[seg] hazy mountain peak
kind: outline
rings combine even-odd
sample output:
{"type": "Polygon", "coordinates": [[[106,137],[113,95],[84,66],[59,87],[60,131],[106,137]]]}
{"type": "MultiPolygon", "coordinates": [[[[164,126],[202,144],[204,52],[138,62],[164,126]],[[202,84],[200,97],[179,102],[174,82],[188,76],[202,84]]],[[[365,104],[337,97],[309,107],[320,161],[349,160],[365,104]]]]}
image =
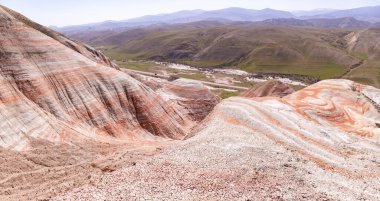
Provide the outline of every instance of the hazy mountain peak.
{"type": "MultiPolygon", "coordinates": [[[[380,6],[374,6],[343,10],[338,10],[327,8],[323,8],[306,11],[295,11],[291,12],[278,10],[270,8],[266,8],[259,10],[236,7],[232,7],[216,10],[207,11],[198,9],[192,10],[184,10],[172,13],[153,15],[149,15],[131,19],[120,21],[108,21],[100,23],[94,23],[85,25],[65,27],[63,28],[55,28],[56,30],[67,33],[71,33],[80,32],[84,30],[100,31],[129,28],[134,27],[143,27],[155,25],[170,24],[186,23],[204,21],[235,22],[255,22],[264,21],[269,19],[292,18],[303,20],[304,19],[337,19],[350,17],[360,21],[362,21],[354,26],[362,27],[369,26],[362,22],[367,21],[373,23],[380,22],[380,6]]],[[[300,24],[308,24],[303,22],[297,22],[293,20],[291,23],[300,24]]],[[[278,19],[273,22],[278,22],[278,19]]],[[[327,24],[324,23],[323,27],[327,24]]],[[[351,21],[355,21],[352,18],[351,21]]],[[[351,25],[347,27],[352,27],[351,25]]]]}
{"type": "Polygon", "coordinates": [[[352,17],[357,19],[360,20],[372,22],[372,23],[380,21],[380,6],[371,6],[369,7],[363,7],[350,9],[344,10],[340,10],[311,16],[310,15],[307,17],[318,18],[335,18],[352,17]]]}
{"type": "Polygon", "coordinates": [[[319,9],[307,10],[302,10],[292,11],[292,14],[298,17],[301,16],[309,16],[320,15],[332,12],[338,11],[337,9],[323,8],[317,8],[319,9]]]}

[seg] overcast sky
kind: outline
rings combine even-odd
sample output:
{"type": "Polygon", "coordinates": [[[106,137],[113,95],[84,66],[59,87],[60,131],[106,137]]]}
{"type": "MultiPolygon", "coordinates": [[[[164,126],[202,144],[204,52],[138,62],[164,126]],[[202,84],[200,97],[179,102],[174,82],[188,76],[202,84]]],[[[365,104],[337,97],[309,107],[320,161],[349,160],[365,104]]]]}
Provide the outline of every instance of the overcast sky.
{"type": "Polygon", "coordinates": [[[253,9],[257,9],[270,8],[289,11],[300,10],[311,10],[319,8],[325,8],[344,9],[368,6],[380,5],[380,0],[0,0],[0,4],[7,6],[25,15],[35,21],[48,26],[53,25],[58,26],[73,25],[94,22],[99,22],[107,20],[122,20],[145,15],[154,14],[168,13],[181,10],[201,9],[208,10],[212,10],[230,7],[241,7],[253,9]]]}

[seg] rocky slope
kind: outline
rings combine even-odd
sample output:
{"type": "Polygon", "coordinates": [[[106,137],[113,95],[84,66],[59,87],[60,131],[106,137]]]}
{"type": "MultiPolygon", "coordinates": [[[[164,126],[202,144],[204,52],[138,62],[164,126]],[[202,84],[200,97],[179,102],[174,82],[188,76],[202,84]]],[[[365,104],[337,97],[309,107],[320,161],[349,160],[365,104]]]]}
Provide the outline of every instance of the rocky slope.
{"type": "MultiPolygon", "coordinates": [[[[179,139],[185,136],[194,123],[192,118],[189,114],[183,113],[160,95],[145,85],[119,70],[110,60],[100,53],[84,45],[75,42],[27,19],[21,15],[4,7],[0,7],[0,34],[0,61],[1,68],[0,75],[1,84],[0,91],[0,106],[1,116],[0,147],[15,150],[23,150],[29,148],[29,142],[33,139],[42,139],[57,143],[75,143],[86,139],[90,139],[108,142],[138,139],[155,139],[155,136],[175,139],[179,139]]],[[[210,91],[204,90],[199,92],[211,95],[210,91]]]]}
{"type": "Polygon", "coordinates": [[[54,39],[62,44],[94,61],[98,63],[106,65],[114,68],[118,68],[116,64],[115,64],[108,58],[102,54],[102,53],[87,45],[70,39],[61,34],[54,31],[46,27],[40,25],[34,22],[22,15],[6,7],[0,5],[0,7],[3,11],[8,13],[2,13],[1,25],[8,26],[13,23],[11,18],[5,16],[8,14],[20,22],[54,39]]]}
{"type": "Polygon", "coordinates": [[[275,97],[253,98],[232,98],[222,101],[198,128],[193,137],[177,144],[157,155],[140,161],[134,167],[127,167],[92,180],[92,184],[81,187],[55,199],[56,200],[97,200],[101,199],[120,200],[126,198],[132,200],[146,199],[151,200],[362,200],[378,200],[380,196],[380,161],[379,154],[380,130],[378,126],[380,119],[378,108],[380,90],[372,87],[361,85],[345,80],[330,80],[323,81],[280,99],[275,97]]]}

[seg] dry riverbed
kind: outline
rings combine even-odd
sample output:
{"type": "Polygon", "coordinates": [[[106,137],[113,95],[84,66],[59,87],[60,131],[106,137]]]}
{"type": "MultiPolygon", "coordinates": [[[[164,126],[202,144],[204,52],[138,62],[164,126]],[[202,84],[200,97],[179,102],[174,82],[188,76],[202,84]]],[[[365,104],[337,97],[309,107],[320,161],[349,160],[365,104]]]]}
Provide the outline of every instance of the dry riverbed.
{"type": "Polygon", "coordinates": [[[298,80],[293,80],[290,78],[275,76],[261,76],[257,78],[253,77],[254,75],[244,71],[235,69],[220,69],[200,68],[192,67],[187,65],[163,62],[143,61],[130,61],[117,62],[120,67],[149,76],[155,76],[160,78],[169,79],[184,78],[202,81],[214,92],[223,98],[226,98],[237,95],[241,92],[246,90],[258,83],[273,79],[277,79],[292,86],[296,89],[305,88],[308,84],[298,80]]]}

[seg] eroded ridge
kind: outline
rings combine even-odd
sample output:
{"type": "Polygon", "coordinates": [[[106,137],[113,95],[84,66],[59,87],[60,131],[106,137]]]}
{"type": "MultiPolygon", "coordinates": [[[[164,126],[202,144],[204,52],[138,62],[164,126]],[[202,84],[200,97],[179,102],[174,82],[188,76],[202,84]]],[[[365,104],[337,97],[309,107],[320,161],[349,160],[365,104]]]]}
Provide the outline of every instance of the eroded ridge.
{"type": "Polygon", "coordinates": [[[237,118],[230,117],[229,112],[221,112],[225,119],[232,124],[237,124],[250,129],[255,133],[261,134],[302,154],[322,167],[342,174],[349,177],[378,177],[380,173],[371,171],[370,165],[375,169],[377,165],[371,162],[371,158],[376,158],[380,149],[379,140],[380,129],[378,127],[380,119],[380,115],[376,105],[380,90],[369,86],[360,85],[348,80],[326,80],[287,96],[281,99],[273,98],[231,99],[222,104],[227,108],[233,108],[237,110],[243,110],[246,115],[242,115],[237,118]],[[366,160],[362,160],[365,155],[366,160]]]}
{"type": "MultiPolygon", "coordinates": [[[[175,106],[153,90],[115,67],[101,53],[91,50],[85,45],[72,41],[57,33],[33,22],[21,15],[4,7],[0,7],[0,83],[0,118],[1,122],[0,139],[0,146],[7,149],[18,150],[28,149],[30,139],[42,139],[57,143],[66,143],[73,144],[89,139],[112,143],[116,142],[134,140],[161,140],[157,137],[180,139],[186,135],[195,123],[192,116],[188,113],[184,113],[181,107],[175,106]]],[[[201,84],[202,90],[198,91],[208,96],[215,96],[201,84]]]]}

